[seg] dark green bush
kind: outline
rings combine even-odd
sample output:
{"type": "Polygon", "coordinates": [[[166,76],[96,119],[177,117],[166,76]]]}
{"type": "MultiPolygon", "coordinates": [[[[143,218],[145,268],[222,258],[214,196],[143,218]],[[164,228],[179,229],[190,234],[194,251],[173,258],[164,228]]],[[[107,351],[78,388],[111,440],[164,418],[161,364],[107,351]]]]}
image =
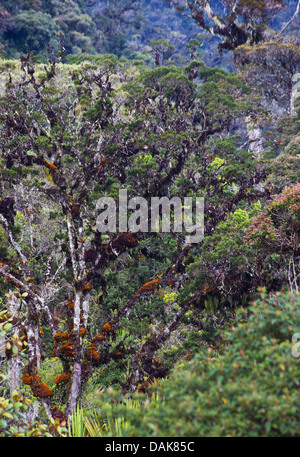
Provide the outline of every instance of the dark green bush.
{"type": "MultiPolygon", "coordinates": [[[[260,299],[251,305],[249,320],[222,334],[227,343],[221,355],[210,349],[205,353],[198,354],[193,360],[177,365],[170,378],[163,381],[158,389],[158,393],[164,400],[152,408],[143,408],[131,412],[128,436],[172,436],[177,437],[214,436],[300,436],[299,358],[292,356],[292,335],[300,331],[300,297],[287,294],[283,292],[272,296],[262,293],[260,299]]],[[[127,414],[119,406],[114,414],[127,414]]]]}

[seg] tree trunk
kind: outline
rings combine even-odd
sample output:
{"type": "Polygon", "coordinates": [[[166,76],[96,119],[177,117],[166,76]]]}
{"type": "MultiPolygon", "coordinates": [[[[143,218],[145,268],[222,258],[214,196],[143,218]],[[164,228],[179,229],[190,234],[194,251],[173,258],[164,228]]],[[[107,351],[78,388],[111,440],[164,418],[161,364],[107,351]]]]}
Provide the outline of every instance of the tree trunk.
{"type": "Polygon", "coordinates": [[[295,116],[296,114],[295,106],[295,102],[298,97],[300,97],[300,73],[295,73],[297,74],[294,74],[292,79],[293,83],[293,86],[291,94],[290,109],[291,116],[295,116]]]}
{"type": "Polygon", "coordinates": [[[34,303],[31,299],[28,304],[28,316],[26,328],[27,333],[28,345],[28,358],[29,374],[32,375],[36,373],[36,369],[40,368],[40,364],[41,356],[39,346],[39,329],[38,325],[39,321],[39,311],[34,303]]]}
{"type": "Polygon", "coordinates": [[[78,291],[75,294],[74,304],[73,333],[74,357],[73,368],[73,372],[72,376],[70,393],[68,398],[66,414],[70,421],[73,412],[76,406],[77,401],[80,396],[81,392],[81,374],[82,352],[82,348],[80,334],[80,325],[81,305],[82,293],[78,291]]]}
{"type": "Polygon", "coordinates": [[[80,397],[81,391],[81,362],[75,361],[73,365],[73,371],[71,389],[70,394],[68,399],[68,403],[66,413],[66,415],[68,418],[70,422],[77,403],[78,398],[80,397]]]}
{"type": "MultiPolygon", "coordinates": [[[[9,382],[10,394],[12,397],[13,390],[20,390],[20,359],[19,355],[15,355],[17,356],[13,356],[9,359],[8,368],[9,382]]],[[[10,315],[13,317],[17,316],[19,306],[19,302],[15,295],[11,294],[8,301],[8,307],[10,315]]],[[[20,324],[17,323],[14,327],[13,333],[19,334],[19,330],[20,324]]]]}
{"type": "Polygon", "coordinates": [[[10,396],[12,396],[14,390],[19,390],[20,388],[20,364],[19,355],[18,355],[11,357],[9,360],[9,368],[8,372],[9,376],[9,380],[10,396]]]}
{"type": "Polygon", "coordinates": [[[249,151],[251,151],[255,157],[259,158],[262,156],[263,150],[263,144],[262,133],[260,127],[256,124],[252,120],[249,116],[245,118],[247,129],[249,145],[249,151]]]}
{"type": "Polygon", "coordinates": [[[73,369],[70,392],[68,396],[66,414],[70,422],[72,414],[75,409],[78,399],[81,394],[81,367],[83,358],[82,343],[81,344],[80,329],[81,325],[86,326],[88,317],[89,301],[89,293],[82,292],[82,289],[86,273],[85,254],[83,235],[83,225],[82,220],[79,216],[74,220],[71,212],[67,209],[66,214],[70,252],[74,277],[74,287],[75,291],[74,304],[73,327],[72,334],[74,353],[73,369]],[[83,323],[80,322],[83,318],[83,323]]]}

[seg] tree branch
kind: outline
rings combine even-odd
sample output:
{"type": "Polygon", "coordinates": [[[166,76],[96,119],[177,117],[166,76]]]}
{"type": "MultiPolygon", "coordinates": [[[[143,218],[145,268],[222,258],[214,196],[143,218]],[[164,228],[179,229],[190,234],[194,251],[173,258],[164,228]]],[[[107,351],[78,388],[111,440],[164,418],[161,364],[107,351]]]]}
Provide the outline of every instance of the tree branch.
{"type": "Polygon", "coordinates": [[[286,23],[284,27],[280,30],[279,34],[282,34],[291,24],[296,18],[299,13],[300,9],[300,0],[299,0],[294,14],[290,20],[286,23]]]}
{"type": "Polygon", "coordinates": [[[20,257],[23,263],[25,264],[27,259],[26,258],[22,252],[22,251],[19,245],[15,240],[11,230],[9,226],[9,224],[6,218],[1,214],[0,215],[0,220],[1,220],[8,235],[8,236],[10,243],[12,246],[16,251],[20,257]]]}

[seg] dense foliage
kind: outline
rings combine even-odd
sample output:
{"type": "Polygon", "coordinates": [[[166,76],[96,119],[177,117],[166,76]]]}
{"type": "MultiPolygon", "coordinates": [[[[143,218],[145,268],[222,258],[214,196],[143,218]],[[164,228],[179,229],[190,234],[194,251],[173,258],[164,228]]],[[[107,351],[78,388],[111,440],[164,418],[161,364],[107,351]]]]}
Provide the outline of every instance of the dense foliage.
{"type": "MultiPolygon", "coordinates": [[[[178,364],[168,379],[161,382],[156,391],[160,402],[144,403],[141,397],[138,407],[130,408],[122,405],[111,408],[107,407],[109,398],[103,398],[102,411],[107,409],[111,421],[119,417],[124,417],[123,436],[168,436],[172,437],[223,436],[299,436],[299,361],[293,358],[290,344],[293,332],[299,329],[299,297],[281,293],[269,297],[263,291],[260,298],[248,307],[247,316],[240,309],[233,327],[219,335],[222,345],[219,351],[209,348],[204,348],[191,361],[178,364]]],[[[89,417],[101,416],[101,408],[89,412],[89,417]]]]}
{"type": "Polygon", "coordinates": [[[18,57],[19,53],[25,51],[25,43],[38,54],[39,58],[47,56],[50,44],[55,50],[59,49],[58,33],[63,33],[65,37],[65,46],[68,53],[79,56],[82,52],[93,53],[114,53],[119,57],[123,55],[134,58],[142,56],[142,52],[146,53],[144,58],[149,59],[149,42],[164,39],[169,41],[172,48],[172,54],[176,60],[176,46],[180,48],[180,53],[184,54],[186,45],[191,37],[198,32],[197,27],[191,21],[180,16],[166,3],[155,0],[150,1],[146,0],[138,1],[119,0],[112,3],[103,1],[66,0],[38,0],[28,1],[18,0],[13,2],[9,1],[1,1],[0,8],[1,19],[0,34],[0,54],[11,57],[18,57]]]}
{"type": "Polygon", "coordinates": [[[0,436],[299,436],[298,358],[292,350],[299,327],[299,210],[299,147],[300,107],[298,93],[300,65],[300,42],[294,27],[297,20],[295,1],[285,9],[282,1],[232,2],[197,1],[177,2],[103,2],[26,0],[1,3],[0,48],[0,219],[0,436]],[[182,231],[176,225],[175,202],[190,196],[192,203],[204,198],[204,238],[194,243],[185,208],[182,231]],[[164,231],[163,213],[155,227],[150,207],[153,197],[173,199],[174,206],[170,206],[171,231],[164,231]],[[116,228],[98,201],[116,202],[116,228]],[[121,197],[126,192],[130,230],[121,217],[121,197]],[[106,232],[99,231],[99,217],[108,224],[106,232]],[[178,33],[193,24],[183,37],[178,33]]]}

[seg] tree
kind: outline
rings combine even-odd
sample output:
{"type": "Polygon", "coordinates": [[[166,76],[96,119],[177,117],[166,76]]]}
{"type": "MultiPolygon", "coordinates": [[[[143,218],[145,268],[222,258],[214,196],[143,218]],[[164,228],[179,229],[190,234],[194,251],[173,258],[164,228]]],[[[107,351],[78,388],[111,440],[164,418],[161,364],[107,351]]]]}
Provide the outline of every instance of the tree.
{"type": "MultiPolygon", "coordinates": [[[[31,52],[21,57],[21,70],[14,78],[7,73],[6,92],[1,98],[1,133],[4,140],[1,159],[3,183],[1,206],[1,222],[10,251],[4,254],[0,272],[6,283],[13,286],[25,302],[25,310],[19,312],[28,344],[28,362],[21,379],[43,403],[48,415],[63,421],[71,415],[80,396],[83,383],[94,369],[115,361],[130,360],[133,366],[123,389],[135,389],[147,376],[152,379],[165,373],[164,368],[158,368],[155,353],[176,328],[178,322],[191,307],[203,308],[207,291],[203,284],[192,291],[184,288],[186,282],[185,259],[194,248],[192,244],[185,245],[184,233],[161,234],[157,249],[147,241],[147,233],[116,232],[105,235],[97,231],[95,225],[95,202],[103,195],[115,198],[120,189],[128,188],[128,198],[138,195],[150,200],[151,196],[206,196],[206,234],[211,235],[219,224],[244,201],[254,201],[262,195],[253,187],[266,177],[264,168],[254,163],[235,138],[228,138],[239,118],[251,113],[253,109],[247,89],[238,78],[221,70],[207,68],[203,63],[194,61],[191,68],[161,67],[149,71],[139,64],[133,68],[127,63],[104,57],[95,64],[86,62],[79,66],[60,67],[58,63],[64,50],[63,44],[57,57],[52,56],[44,68],[37,65],[31,52]],[[148,325],[142,349],[130,340],[130,326],[136,309],[165,287],[183,287],[178,309],[163,316],[156,331],[151,333],[148,325]],[[51,403],[53,392],[39,376],[39,364],[42,357],[42,322],[50,329],[53,340],[53,356],[61,358],[63,371],[55,381],[58,388],[66,389],[66,414],[51,403]],[[125,270],[132,262],[136,263],[131,281],[138,286],[134,291],[128,286],[119,301],[108,307],[116,289],[116,271],[125,270]],[[97,326],[91,326],[90,306],[102,308],[96,318],[97,326]],[[221,173],[212,165],[217,157],[222,157],[221,173]],[[149,267],[145,268],[143,258],[149,259],[149,267]],[[118,89],[112,84],[113,79],[120,84],[118,89]],[[244,171],[240,166],[240,160],[246,165],[244,171]],[[136,74],[134,79],[130,76],[133,69],[136,74]]],[[[145,314],[153,320],[153,310],[145,314]]],[[[157,296],[157,307],[162,302],[157,296]]]]}
{"type": "Polygon", "coordinates": [[[166,0],[171,4],[179,11],[185,14],[190,14],[191,16],[200,27],[212,34],[218,36],[223,40],[218,46],[220,51],[227,50],[232,50],[241,45],[243,45],[250,41],[253,43],[258,43],[263,40],[265,30],[277,13],[283,9],[285,5],[283,1],[279,0],[244,1],[244,0],[235,1],[227,0],[224,3],[225,8],[208,0],[189,0],[186,2],[166,0]]]}
{"type": "Polygon", "coordinates": [[[299,40],[293,37],[277,38],[274,37],[271,41],[267,41],[255,46],[249,46],[245,45],[237,47],[234,52],[234,61],[243,79],[249,83],[266,101],[273,111],[280,109],[288,113],[293,113],[293,94],[294,82],[293,78],[300,69],[300,53],[299,40]]]}
{"type": "Polygon", "coordinates": [[[58,26],[60,31],[65,34],[64,45],[67,53],[71,53],[78,54],[82,52],[94,53],[94,47],[93,43],[95,39],[96,30],[95,25],[91,17],[86,12],[83,2],[74,0],[63,1],[57,0],[52,0],[48,6],[48,1],[44,8],[49,8],[54,21],[58,26]]]}
{"type": "Polygon", "coordinates": [[[265,256],[272,255],[278,256],[284,259],[284,264],[285,272],[291,291],[298,293],[299,261],[299,241],[300,229],[299,222],[300,200],[300,185],[298,183],[292,186],[284,188],[282,192],[273,198],[271,202],[265,206],[263,210],[252,222],[247,231],[247,240],[265,254],[265,256]]]}
{"type": "Polygon", "coordinates": [[[13,24],[13,20],[11,16],[7,11],[2,9],[0,12],[1,21],[0,32],[1,34],[12,28],[13,24]]]}
{"type": "MultiPolygon", "coordinates": [[[[169,377],[151,388],[152,397],[146,401],[142,396],[133,396],[132,400],[138,404],[135,408],[131,408],[123,401],[118,403],[115,395],[103,395],[102,406],[109,405],[106,410],[111,425],[123,418],[126,422],[126,428],[122,429],[124,437],[141,436],[154,437],[203,437],[262,437],[299,436],[299,398],[297,390],[298,380],[297,376],[298,360],[290,354],[293,349],[292,337],[295,331],[299,329],[299,295],[293,295],[283,291],[276,294],[268,294],[262,289],[258,298],[249,305],[246,317],[241,308],[229,327],[219,334],[223,344],[218,352],[217,348],[204,347],[189,361],[182,361],[176,365],[169,377]]],[[[97,417],[103,420],[100,407],[86,413],[89,418],[97,417]]],[[[115,432],[111,426],[104,436],[110,436],[115,432]]]]}
{"type": "Polygon", "coordinates": [[[22,52],[25,52],[25,45],[27,44],[30,48],[36,52],[46,48],[49,44],[59,49],[59,41],[57,40],[57,36],[59,29],[51,17],[51,16],[40,11],[30,10],[21,10],[14,17],[14,25],[5,35],[6,39],[14,40],[17,49],[22,52]]]}

